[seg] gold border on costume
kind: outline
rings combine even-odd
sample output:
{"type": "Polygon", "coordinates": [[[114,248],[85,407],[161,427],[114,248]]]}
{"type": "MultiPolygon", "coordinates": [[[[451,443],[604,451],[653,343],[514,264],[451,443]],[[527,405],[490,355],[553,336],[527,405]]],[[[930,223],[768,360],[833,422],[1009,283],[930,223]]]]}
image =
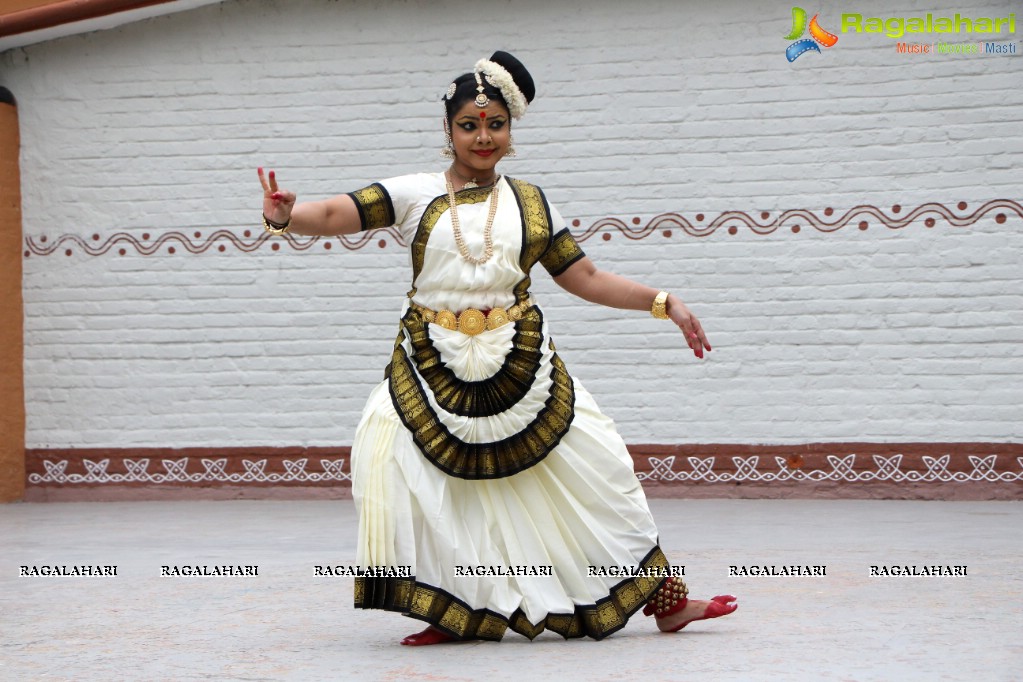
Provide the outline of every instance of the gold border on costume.
{"type": "Polygon", "coordinates": [[[396,219],[392,199],[384,186],[380,183],[374,183],[367,187],[348,193],[355,203],[360,217],[363,231],[392,226],[396,219]]]}
{"type": "Polygon", "coordinates": [[[522,248],[520,256],[520,266],[525,275],[515,287],[515,294],[520,300],[527,296],[531,285],[530,274],[532,267],[540,261],[552,276],[556,276],[585,255],[568,230],[564,228],[556,235],[552,234],[553,222],[550,207],[542,190],[538,187],[527,182],[505,177],[512,189],[522,216],[522,248]],[[558,251],[552,251],[556,245],[558,251]]]}
{"type": "MultiPolygon", "coordinates": [[[[450,209],[448,196],[444,194],[439,196],[432,200],[424,212],[421,218],[411,245],[410,244],[413,270],[412,277],[412,286],[414,292],[416,280],[423,269],[427,244],[433,229],[441,216],[450,209]]],[[[481,203],[488,200],[493,186],[463,189],[455,193],[456,205],[481,203]]]]}
{"type": "Polygon", "coordinates": [[[553,277],[557,277],[585,255],[581,248],[567,228],[563,228],[553,238],[551,246],[541,258],[540,262],[553,277]]]}
{"type": "Polygon", "coordinates": [[[491,377],[478,381],[462,381],[444,363],[439,352],[434,346],[429,334],[429,328],[415,309],[409,308],[403,320],[412,349],[412,356],[419,374],[426,382],[436,401],[446,411],[460,416],[479,417],[496,415],[514,406],[526,395],[533,384],[542,361],[542,313],[534,306],[526,311],[521,319],[513,323],[515,330],[511,349],[506,356],[502,367],[491,377]]]}
{"type": "MultiPolygon", "coordinates": [[[[501,478],[533,466],[549,454],[568,430],[574,417],[575,392],[572,380],[550,342],[552,384],[546,402],[532,422],[519,433],[491,443],[467,443],[453,436],[432,408],[409,355],[402,343],[402,333],[409,337],[412,353],[430,390],[440,391],[434,398],[442,409],[462,417],[485,417],[500,413],[497,407],[512,406],[522,397],[512,400],[521,390],[505,393],[505,389],[537,370],[516,366],[514,373],[501,378],[501,392],[490,390],[498,386],[481,383],[474,387],[454,383],[438,368],[442,365],[427,337],[417,331],[421,322],[420,317],[405,315],[386,374],[395,410],[416,444],[430,462],[449,475],[470,480],[501,478]]],[[[534,185],[505,176],[519,205],[523,234],[520,265],[524,274],[549,253],[554,242],[550,209],[542,190],[534,185]]],[[[416,293],[416,281],[424,266],[427,242],[439,219],[450,207],[447,195],[434,197],[424,211],[410,246],[413,271],[411,297],[416,293]]],[[[479,203],[487,201],[494,186],[461,189],[456,195],[456,205],[479,203]]],[[[514,289],[518,301],[526,301],[530,280],[527,273],[514,289]]],[[[545,260],[556,265],[563,262],[560,250],[545,260]]],[[[575,243],[565,229],[567,240],[559,232],[564,244],[575,243]]],[[[528,323],[516,326],[517,335],[530,327],[528,323]]],[[[538,309],[530,308],[541,322],[538,309]]]]}
{"type": "Polygon", "coordinates": [[[550,246],[552,235],[550,210],[541,189],[532,184],[506,177],[512,189],[520,210],[522,225],[522,244],[520,256],[520,266],[525,275],[515,287],[515,294],[520,299],[528,295],[531,280],[529,274],[533,266],[550,246]]]}
{"type": "Polygon", "coordinates": [[[575,394],[573,381],[556,352],[551,355],[551,385],[546,402],[531,423],[517,433],[499,441],[479,443],[468,443],[454,436],[442,422],[430,404],[404,347],[399,345],[393,352],[390,368],[389,389],[393,404],[400,419],[427,460],[449,475],[468,480],[495,479],[512,475],[537,464],[555,448],[569,429],[574,418],[575,394]]]}
{"type": "MultiPolygon", "coordinates": [[[[414,578],[355,577],[355,608],[396,611],[424,621],[458,639],[500,640],[508,628],[532,640],[547,628],[567,639],[587,636],[599,640],[623,628],[631,616],[641,609],[667,578],[642,575],[624,579],[610,589],[608,595],[592,604],[577,605],[573,613],[550,613],[537,624],[530,623],[520,608],[507,618],[488,609],[472,609],[464,602],[442,589],[418,581],[414,578]]],[[[669,563],[659,546],[654,546],[640,563],[641,572],[655,573],[657,568],[667,572],[669,563]]]]}

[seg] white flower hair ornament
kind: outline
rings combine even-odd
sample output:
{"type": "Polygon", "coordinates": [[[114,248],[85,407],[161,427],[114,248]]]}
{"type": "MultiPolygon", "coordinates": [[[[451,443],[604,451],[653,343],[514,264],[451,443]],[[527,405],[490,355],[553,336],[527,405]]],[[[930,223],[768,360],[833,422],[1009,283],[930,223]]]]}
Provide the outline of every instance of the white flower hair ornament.
{"type": "MultiPolygon", "coordinates": [[[[507,104],[510,115],[517,120],[523,116],[528,106],[528,101],[510,73],[501,65],[491,60],[481,59],[475,64],[474,71],[479,84],[481,74],[489,84],[498,89],[507,104]]],[[[486,103],[480,104],[481,99],[477,98],[477,104],[486,107],[486,103]]],[[[482,85],[478,88],[482,93],[482,85]]]]}

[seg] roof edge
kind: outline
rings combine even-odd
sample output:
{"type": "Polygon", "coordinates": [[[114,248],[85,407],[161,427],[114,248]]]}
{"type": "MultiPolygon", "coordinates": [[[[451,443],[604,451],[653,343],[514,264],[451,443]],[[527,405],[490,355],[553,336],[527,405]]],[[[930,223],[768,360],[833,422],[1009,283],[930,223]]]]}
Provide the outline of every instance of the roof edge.
{"type": "Polygon", "coordinates": [[[172,2],[172,0],[60,0],[35,7],[0,15],[0,38],[54,27],[69,23],[97,18],[121,12],[172,2]]]}
{"type": "Polygon", "coordinates": [[[0,52],[13,48],[26,46],[68,36],[113,28],[137,21],[176,13],[223,2],[225,0],[57,0],[32,8],[0,14],[0,52]]]}

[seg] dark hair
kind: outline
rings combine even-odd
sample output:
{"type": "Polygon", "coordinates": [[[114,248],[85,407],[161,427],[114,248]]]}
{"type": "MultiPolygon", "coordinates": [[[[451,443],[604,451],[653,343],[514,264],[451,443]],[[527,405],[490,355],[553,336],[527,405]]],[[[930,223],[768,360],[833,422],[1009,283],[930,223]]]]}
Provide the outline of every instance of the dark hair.
{"type": "MultiPolygon", "coordinates": [[[[522,63],[512,55],[503,51],[495,51],[489,60],[501,66],[506,70],[528,104],[535,96],[535,86],[531,75],[522,63]]],[[[447,118],[449,125],[452,123],[454,114],[467,102],[475,99],[478,94],[477,88],[479,84],[473,71],[461,75],[454,80],[455,92],[450,99],[445,95],[444,99],[447,118]]],[[[508,103],[499,89],[491,84],[486,78],[482,78],[481,82],[484,88],[483,93],[490,99],[495,99],[508,108],[508,103]]]]}
{"type": "MultiPolygon", "coordinates": [[[[449,125],[453,124],[453,117],[466,102],[473,101],[478,94],[477,85],[474,73],[469,72],[461,75],[453,81],[456,87],[455,95],[451,99],[444,98],[446,113],[449,125]]],[[[498,101],[507,108],[507,103],[499,90],[484,79],[482,79],[485,93],[489,99],[498,101]]]]}

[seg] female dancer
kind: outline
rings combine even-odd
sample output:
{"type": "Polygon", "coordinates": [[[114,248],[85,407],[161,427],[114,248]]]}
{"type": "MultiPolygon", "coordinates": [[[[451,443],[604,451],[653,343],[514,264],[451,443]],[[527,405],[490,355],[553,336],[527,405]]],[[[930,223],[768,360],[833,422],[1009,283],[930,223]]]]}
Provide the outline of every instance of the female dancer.
{"type": "Polygon", "coordinates": [[[421,645],[468,639],[499,640],[509,627],[531,639],[547,628],[566,637],[604,637],[618,630],[642,607],[662,631],[676,631],[694,621],[726,615],[738,608],[731,595],[692,601],[658,545],[658,533],[623,440],[580,382],[569,374],[550,337],[545,315],[529,292],[531,269],[539,262],[562,288],[587,301],[626,310],[649,310],[654,317],[674,321],[698,359],[712,349],[698,320],[680,299],[594,267],[537,186],[498,174],[498,162],[512,151],[511,121],[520,118],[536,93],[531,75],[514,56],[498,51],[452,82],[444,94],[447,170],[396,177],[327,200],[297,204],[295,193],[279,188],[274,172],[257,171],[263,188],[263,225],[270,233],[331,236],[397,225],[411,250],[412,281],[385,379],[370,393],[352,447],[353,494],[359,513],[358,566],[408,568],[408,576],[392,571],[355,578],[355,607],[394,610],[429,623],[427,629],[403,639],[402,644],[421,645]]]}

